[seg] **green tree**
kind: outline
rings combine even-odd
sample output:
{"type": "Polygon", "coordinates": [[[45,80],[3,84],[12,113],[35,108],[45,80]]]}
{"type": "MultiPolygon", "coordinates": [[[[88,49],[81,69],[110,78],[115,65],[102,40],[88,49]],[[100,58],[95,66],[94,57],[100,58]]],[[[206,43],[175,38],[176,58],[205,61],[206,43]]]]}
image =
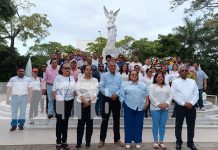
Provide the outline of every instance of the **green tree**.
{"type": "Polygon", "coordinates": [[[194,53],[198,51],[203,45],[205,41],[204,39],[204,35],[205,31],[202,25],[202,20],[198,18],[193,21],[192,22],[189,18],[185,18],[184,20],[185,24],[184,26],[180,26],[175,28],[174,30],[176,35],[178,39],[180,39],[182,47],[181,48],[179,52],[180,57],[189,59],[193,59],[194,57],[194,53]]]}
{"type": "Polygon", "coordinates": [[[45,55],[49,56],[47,55],[54,53],[58,50],[59,50],[63,53],[67,53],[75,51],[75,48],[71,45],[62,45],[61,43],[55,42],[48,42],[50,43],[36,44],[34,46],[30,47],[29,52],[28,50],[29,54],[34,55],[45,55]]]}
{"type": "Polygon", "coordinates": [[[134,41],[131,46],[132,54],[132,56],[138,56],[140,60],[140,61],[144,61],[146,57],[156,56],[154,55],[157,53],[157,49],[158,43],[157,41],[150,41],[146,38],[141,38],[141,39],[134,41]]]}
{"type": "Polygon", "coordinates": [[[8,22],[2,21],[0,22],[3,26],[0,31],[0,35],[2,39],[8,39],[10,42],[10,54],[15,51],[15,38],[18,38],[19,40],[24,42],[24,46],[25,44],[25,43],[28,39],[32,39],[37,43],[39,43],[41,39],[42,39],[49,35],[48,28],[51,27],[51,23],[47,20],[47,16],[44,14],[39,14],[35,13],[30,16],[26,16],[14,17],[8,22]]]}
{"type": "Polygon", "coordinates": [[[16,9],[12,1],[10,0],[0,0],[0,19],[2,19],[6,21],[9,21],[11,17],[13,17],[16,13],[16,9]]]}
{"type": "Polygon", "coordinates": [[[202,11],[205,15],[209,15],[213,14],[215,9],[218,8],[218,4],[217,0],[171,0],[171,9],[173,10],[178,7],[186,3],[189,3],[191,7],[185,8],[184,12],[186,13],[190,13],[191,14],[195,13],[199,11],[202,11]]]}
{"type": "Polygon", "coordinates": [[[160,57],[177,56],[179,53],[180,48],[181,50],[181,43],[177,37],[173,34],[170,34],[166,35],[158,35],[158,48],[157,55],[160,57]]]}
{"type": "Polygon", "coordinates": [[[97,52],[98,55],[101,55],[104,47],[106,46],[107,40],[106,38],[102,37],[97,37],[95,41],[87,44],[88,47],[87,48],[88,51],[91,52],[97,52]]]}
{"type": "Polygon", "coordinates": [[[116,43],[116,47],[119,49],[120,53],[121,53],[127,56],[128,57],[130,57],[131,53],[132,53],[131,46],[134,40],[135,42],[135,40],[133,37],[129,36],[123,36],[125,37],[121,40],[117,42],[116,43]]]}

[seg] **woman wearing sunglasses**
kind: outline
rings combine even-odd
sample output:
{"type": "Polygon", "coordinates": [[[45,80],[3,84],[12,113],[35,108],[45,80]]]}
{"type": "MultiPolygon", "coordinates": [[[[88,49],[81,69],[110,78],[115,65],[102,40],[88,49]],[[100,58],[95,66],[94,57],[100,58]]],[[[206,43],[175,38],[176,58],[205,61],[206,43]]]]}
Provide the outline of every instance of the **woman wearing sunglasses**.
{"type": "Polygon", "coordinates": [[[53,85],[52,92],[53,97],[55,100],[55,110],[57,122],[56,123],[56,149],[58,150],[62,149],[66,150],[70,148],[69,147],[67,143],[67,141],[68,123],[72,108],[74,99],[75,86],[75,82],[73,76],[70,76],[70,72],[71,68],[69,63],[66,63],[62,65],[59,72],[61,74],[56,77],[53,85]]]}
{"type": "Polygon", "coordinates": [[[125,133],[125,137],[126,149],[130,149],[131,145],[129,145],[133,142],[136,143],[136,148],[139,149],[141,148],[142,136],[143,127],[144,111],[148,106],[149,104],[148,95],[148,91],[146,86],[143,82],[139,82],[138,79],[138,75],[136,71],[131,71],[129,74],[129,81],[124,82],[121,87],[120,96],[120,100],[123,104],[124,108],[124,119],[125,133]]]}

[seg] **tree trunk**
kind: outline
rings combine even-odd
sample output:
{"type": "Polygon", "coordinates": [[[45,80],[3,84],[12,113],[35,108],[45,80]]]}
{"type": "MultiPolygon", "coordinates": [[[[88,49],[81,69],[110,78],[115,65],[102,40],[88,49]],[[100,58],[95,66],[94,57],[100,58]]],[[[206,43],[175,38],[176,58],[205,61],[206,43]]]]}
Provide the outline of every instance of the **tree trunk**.
{"type": "Polygon", "coordinates": [[[9,53],[11,57],[12,54],[15,50],[14,43],[15,45],[15,38],[11,37],[10,40],[11,40],[10,47],[10,52],[9,53]]]}

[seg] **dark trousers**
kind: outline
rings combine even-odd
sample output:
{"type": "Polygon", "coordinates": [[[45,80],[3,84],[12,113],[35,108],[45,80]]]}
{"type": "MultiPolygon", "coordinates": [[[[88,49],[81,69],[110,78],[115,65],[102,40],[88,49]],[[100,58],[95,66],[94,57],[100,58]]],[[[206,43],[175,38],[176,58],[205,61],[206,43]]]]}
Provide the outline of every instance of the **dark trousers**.
{"type": "Polygon", "coordinates": [[[38,114],[38,107],[39,103],[41,100],[42,95],[41,91],[33,91],[32,94],[32,98],[30,104],[29,118],[31,118],[32,120],[32,118],[37,116],[38,114]]]}
{"type": "Polygon", "coordinates": [[[175,131],[175,135],[177,140],[176,143],[180,145],[183,143],[181,133],[182,135],[182,127],[184,119],[185,117],[186,119],[187,129],[188,137],[187,144],[193,144],[194,133],[195,127],[196,113],[196,109],[197,108],[193,107],[190,109],[187,108],[183,106],[181,106],[177,104],[175,104],[176,121],[175,131]]]}
{"type": "Polygon", "coordinates": [[[102,114],[102,107],[101,109],[102,105],[102,101],[103,95],[100,91],[98,94],[96,103],[95,108],[96,115],[99,116],[102,114]]]}
{"type": "Polygon", "coordinates": [[[73,105],[73,100],[69,100],[71,101],[55,101],[55,110],[57,122],[56,123],[56,143],[59,144],[66,143],[67,141],[68,124],[69,118],[71,114],[71,110],[73,105]]]}
{"type": "Polygon", "coordinates": [[[114,142],[118,142],[116,141],[120,140],[120,114],[121,104],[118,98],[116,101],[112,101],[112,99],[104,96],[103,98],[102,105],[102,119],[100,135],[100,140],[104,142],[107,134],[108,123],[111,112],[112,112],[113,116],[113,126],[114,138],[114,142]]]}
{"type": "Polygon", "coordinates": [[[82,143],[83,136],[84,132],[84,127],[86,124],[86,143],[89,144],[91,143],[91,139],[93,132],[93,119],[91,119],[91,106],[89,106],[85,108],[84,109],[83,104],[81,104],[81,119],[78,119],[77,132],[77,145],[81,145],[82,143]]]}

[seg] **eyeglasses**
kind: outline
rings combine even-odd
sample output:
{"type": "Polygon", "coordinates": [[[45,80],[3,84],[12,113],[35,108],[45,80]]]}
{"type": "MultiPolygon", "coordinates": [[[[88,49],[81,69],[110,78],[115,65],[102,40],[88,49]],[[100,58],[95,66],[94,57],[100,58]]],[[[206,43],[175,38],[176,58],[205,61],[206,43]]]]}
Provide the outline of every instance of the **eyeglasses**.
{"type": "Polygon", "coordinates": [[[182,72],[188,72],[188,70],[179,70],[182,72]]]}
{"type": "Polygon", "coordinates": [[[70,70],[72,68],[66,67],[63,68],[66,70],[70,70]]]}

